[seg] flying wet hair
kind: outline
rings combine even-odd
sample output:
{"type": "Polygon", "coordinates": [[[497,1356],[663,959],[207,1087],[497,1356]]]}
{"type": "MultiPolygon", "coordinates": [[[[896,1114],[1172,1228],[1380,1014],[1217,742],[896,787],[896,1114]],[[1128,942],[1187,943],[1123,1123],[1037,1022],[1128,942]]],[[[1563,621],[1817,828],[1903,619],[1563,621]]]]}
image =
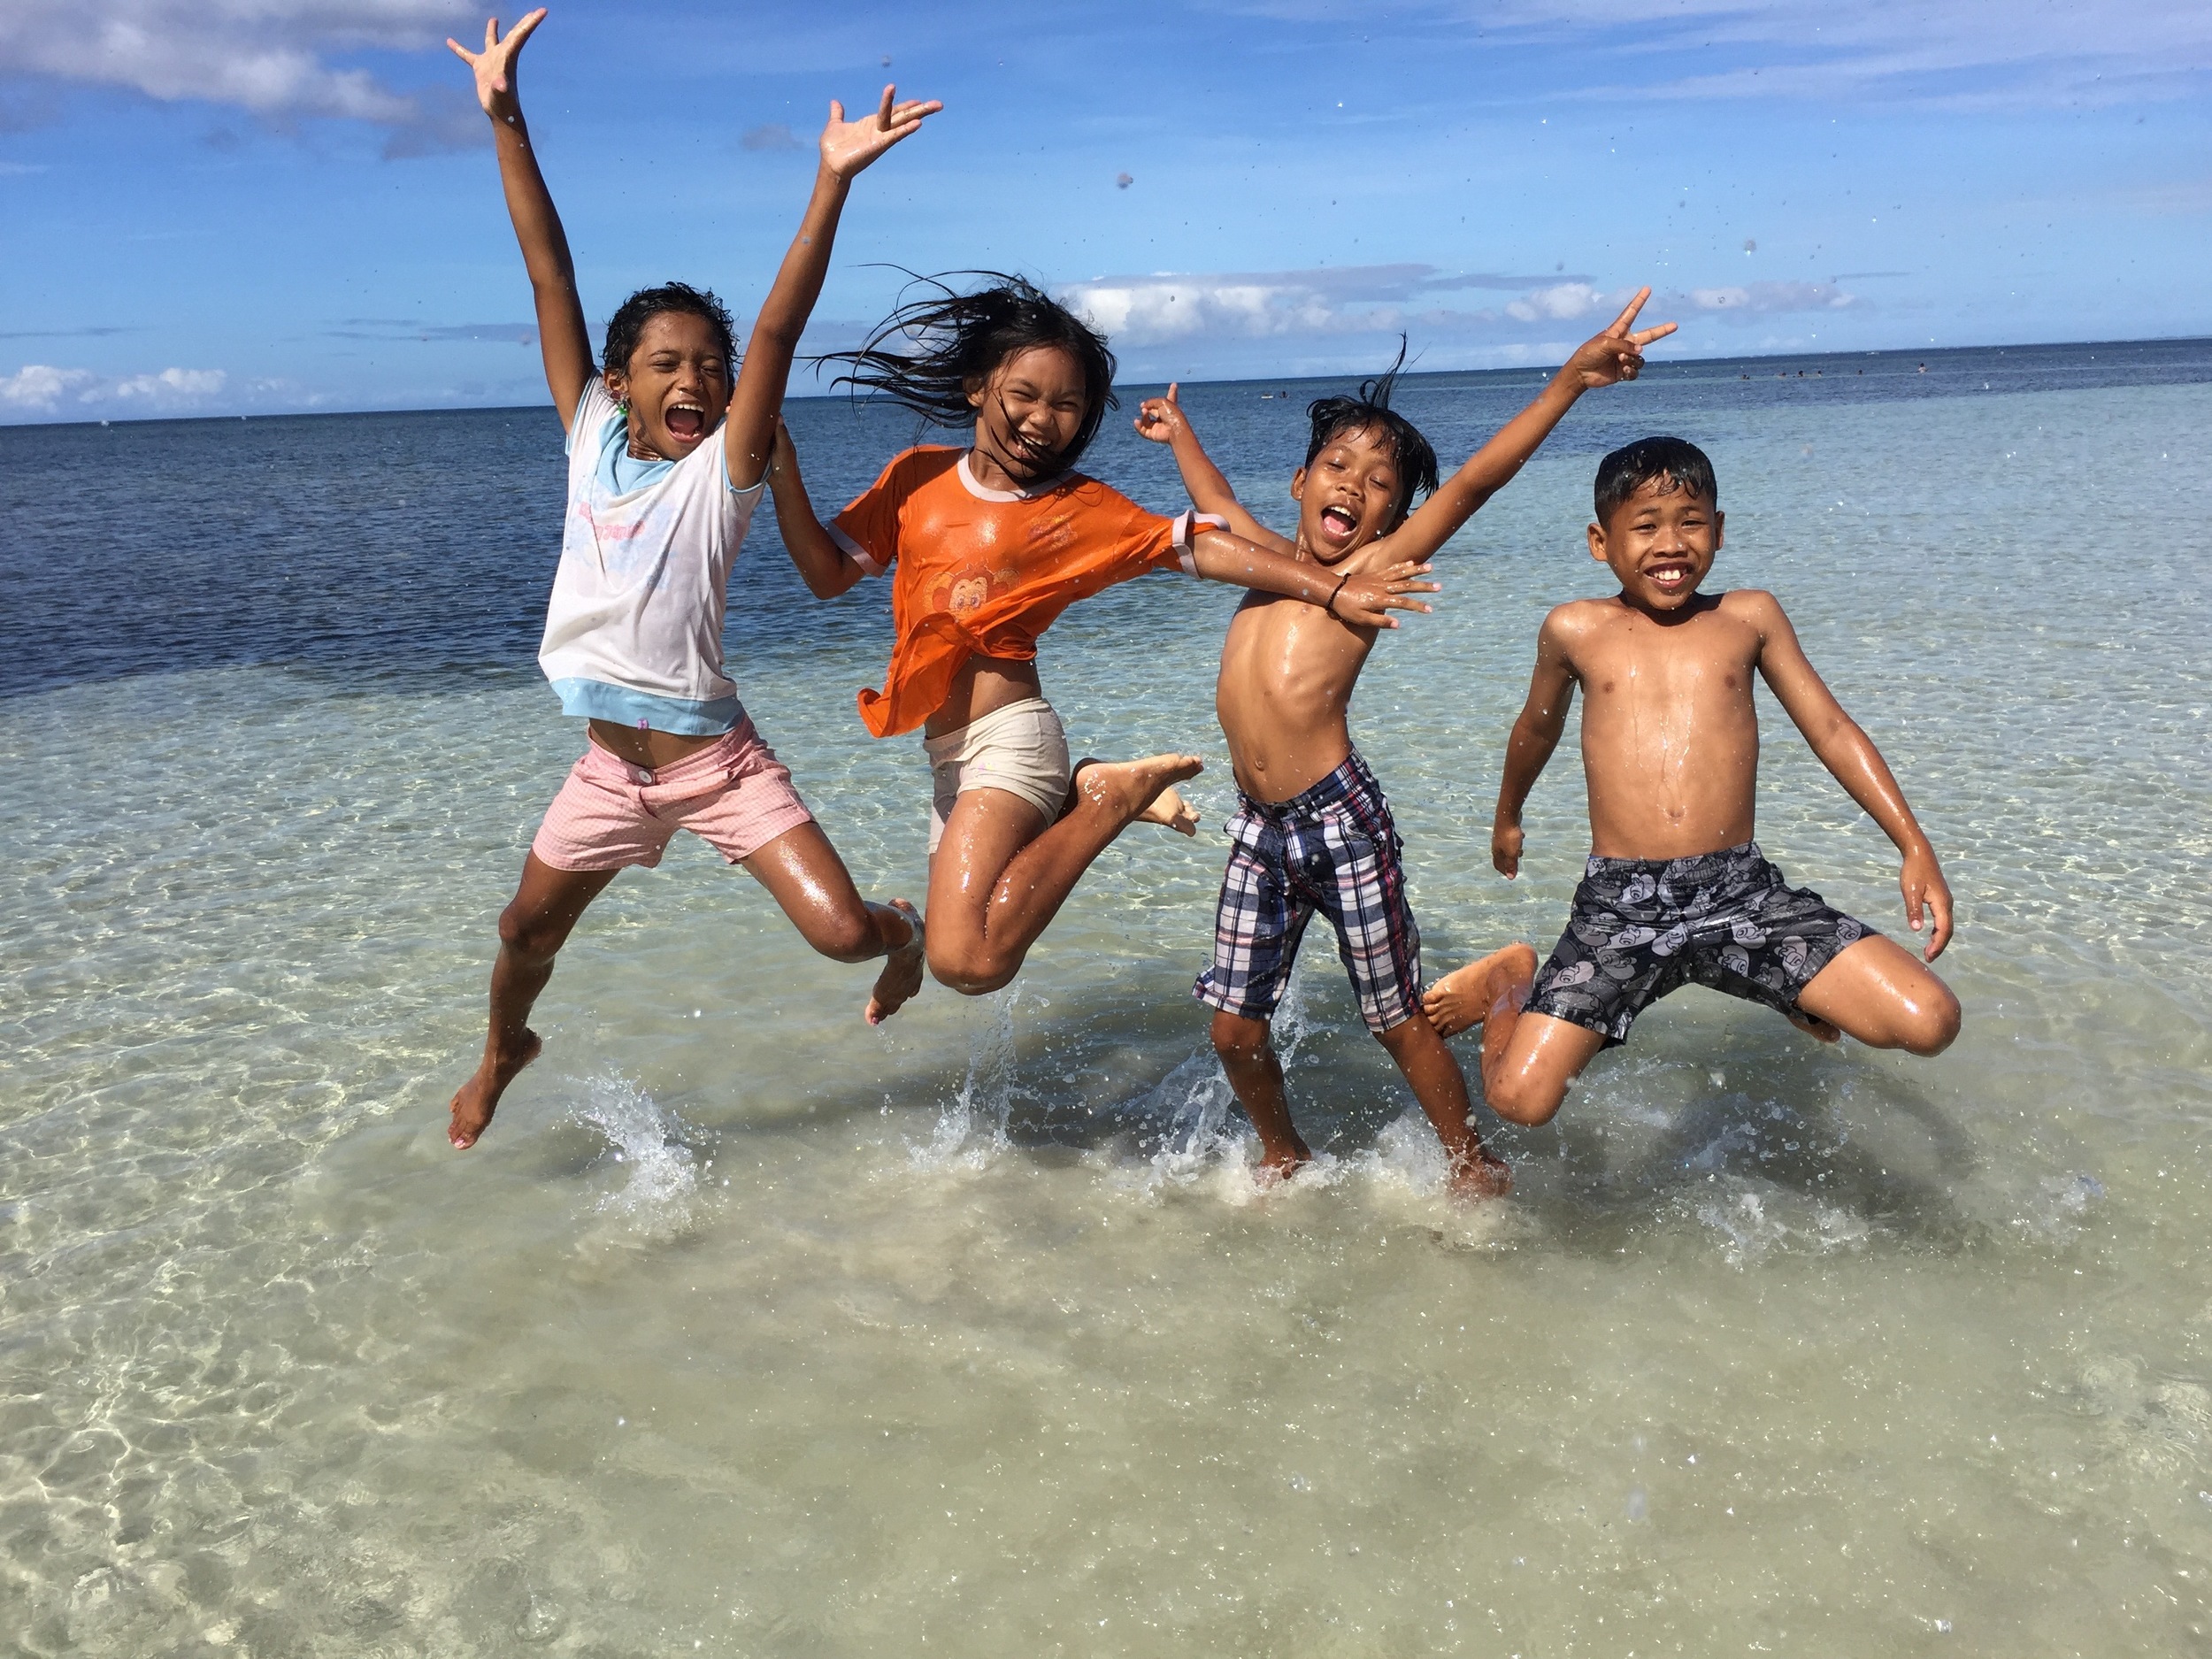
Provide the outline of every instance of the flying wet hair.
{"type": "Polygon", "coordinates": [[[1646,484],[1660,484],[1664,494],[1686,491],[1717,508],[1717,480],[1709,458],[1694,444],[1671,435],[1655,435],[1640,439],[1607,454],[1600,463],[1594,487],[1595,515],[1600,525],[1646,484]]]}
{"type": "Polygon", "coordinates": [[[978,412],[967,396],[1009,359],[1030,349],[1055,348],[1066,351],[1082,370],[1086,388],[1084,418],[1070,443],[1058,452],[1037,451],[1026,457],[1040,477],[1071,467],[1095,437],[1107,408],[1119,407],[1111,388],[1118,365],[1104,335],[1022,276],[972,270],[930,278],[909,274],[922,295],[898,306],[858,349],[826,354],[816,361],[847,365],[832,383],[887,397],[942,427],[972,426],[978,412]],[[950,286],[948,278],[975,279],[986,285],[964,293],[950,286]]]}
{"type": "Polygon", "coordinates": [[[1311,433],[1304,465],[1310,468],[1325,446],[1348,433],[1371,430],[1380,432],[1389,444],[1400,480],[1395,514],[1402,520],[1417,495],[1433,492],[1439,482],[1438,462],[1432,445],[1415,426],[1388,406],[1406,357],[1406,338],[1402,334],[1400,351],[1391,368],[1378,378],[1363,383],[1356,396],[1342,395],[1317,399],[1308,407],[1311,433]]]}
{"type": "Polygon", "coordinates": [[[655,316],[670,312],[696,315],[708,320],[719,338],[726,371],[733,375],[736,353],[734,326],[728,310],[715,294],[679,281],[634,292],[617,310],[606,327],[603,357],[606,370],[626,373],[645,326],[655,316]]]}

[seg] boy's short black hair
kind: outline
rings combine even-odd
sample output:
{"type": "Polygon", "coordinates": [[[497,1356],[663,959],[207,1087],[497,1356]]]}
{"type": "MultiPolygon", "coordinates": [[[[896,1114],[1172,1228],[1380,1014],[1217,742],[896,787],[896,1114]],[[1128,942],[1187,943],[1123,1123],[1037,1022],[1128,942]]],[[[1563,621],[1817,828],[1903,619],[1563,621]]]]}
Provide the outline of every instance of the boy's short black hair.
{"type": "Polygon", "coordinates": [[[719,339],[726,364],[733,372],[736,358],[735,330],[729,311],[712,291],[698,289],[680,281],[636,291],[622,303],[607,325],[603,354],[605,370],[626,373],[646,324],[656,315],[672,312],[696,315],[710,322],[719,339]]]}
{"type": "Polygon", "coordinates": [[[1388,406],[1405,355],[1406,340],[1402,336],[1400,353],[1391,369],[1379,377],[1362,384],[1356,396],[1340,395],[1321,398],[1310,404],[1310,438],[1303,465],[1310,468],[1325,445],[1348,433],[1372,429],[1384,434],[1401,476],[1395,513],[1402,519],[1417,496],[1434,491],[1439,482],[1438,462],[1432,445],[1413,424],[1388,406]]]}
{"type": "Polygon", "coordinates": [[[1601,526],[1613,512],[1646,484],[1664,481],[1664,494],[1682,489],[1717,508],[1717,481],[1710,459],[1694,444],[1671,435],[1651,435],[1608,453],[1600,463],[1594,487],[1595,518],[1601,526]]]}

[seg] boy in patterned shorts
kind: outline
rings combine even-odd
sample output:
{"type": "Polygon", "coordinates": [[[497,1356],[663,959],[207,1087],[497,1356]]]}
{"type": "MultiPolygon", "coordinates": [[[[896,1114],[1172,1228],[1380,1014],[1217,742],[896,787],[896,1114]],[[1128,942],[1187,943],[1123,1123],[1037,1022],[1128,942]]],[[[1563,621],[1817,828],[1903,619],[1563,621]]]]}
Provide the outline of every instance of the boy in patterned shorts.
{"type": "Polygon", "coordinates": [[[1556,1114],[1571,1082],[1601,1048],[1621,1043],[1644,1007],[1690,982],[1770,1006],[1827,1041],[1842,1034],[1929,1056],[1947,1048],[1960,1028],[1959,1002],[1928,967],[1952,936],[1952,899],[1934,854],[1882,757],[1815,672],[1776,598],[1755,589],[1700,595],[1723,540],[1717,481],[1708,457],[1681,439],[1654,436],[1612,452],[1600,464],[1588,546],[1621,584],[1617,597],[1562,604],[1543,623],[1530,696],[1511,733],[1493,831],[1494,864],[1510,879],[1523,851],[1522,806],[1559,739],[1578,684],[1586,695],[1580,729],[1594,848],[1564,933],[1540,974],[1526,946],[1502,977],[1498,956],[1449,974],[1429,989],[1425,1005],[1435,1029],[1448,1036],[1486,1021],[1481,1068],[1488,1104],[1508,1121],[1541,1125],[1556,1114]],[[1823,763],[1899,849],[1908,922],[1930,935],[1919,957],[1806,890],[1791,888],[1752,840],[1760,740],[1750,685],[1756,671],[1823,763]]]}
{"type": "MultiPolygon", "coordinates": [[[[1422,1013],[1418,932],[1406,898],[1401,843],[1380,787],[1349,740],[1347,704],[1379,631],[1339,619],[1334,608],[1282,603],[1257,593],[1240,604],[1225,641],[1216,700],[1240,791],[1240,810],[1226,826],[1233,846],[1217,909],[1215,959],[1194,989],[1214,1010],[1211,1041],[1263,1143],[1262,1179],[1286,1178],[1313,1156],[1294,1125],[1269,1031],[1308,921],[1317,910],[1332,923],[1365,1022],[1400,1068],[1446,1148],[1453,1190],[1463,1195],[1504,1192],[1509,1179],[1472,1127],[1465,1081],[1454,1057],[1422,1013]]],[[[1671,324],[1631,333],[1645,289],[1606,331],[1580,348],[1544,391],[1440,488],[1432,448],[1387,402],[1394,373],[1348,396],[1315,402],[1308,457],[1290,485],[1301,512],[1295,541],[1275,534],[1246,511],[1205,454],[1171,393],[1144,403],[1136,425],[1142,435],[1171,444],[1194,505],[1225,518],[1235,534],[1337,573],[1340,583],[1427,560],[1524,464],[1585,390],[1636,376],[1642,346],[1674,330],[1671,324]],[[1408,516],[1419,491],[1430,498],[1408,516]]]]}

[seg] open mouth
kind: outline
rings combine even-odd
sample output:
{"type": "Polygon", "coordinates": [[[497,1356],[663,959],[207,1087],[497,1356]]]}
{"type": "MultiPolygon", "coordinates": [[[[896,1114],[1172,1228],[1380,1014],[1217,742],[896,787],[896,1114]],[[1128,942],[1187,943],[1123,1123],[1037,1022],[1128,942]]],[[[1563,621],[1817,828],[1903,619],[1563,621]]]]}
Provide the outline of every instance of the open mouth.
{"type": "Polygon", "coordinates": [[[691,442],[703,435],[706,428],[706,419],[704,410],[690,403],[677,403],[669,407],[665,412],[664,423],[670,434],[680,442],[691,442]]]}
{"type": "Polygon", "coordinates": [[[1323,510],[1320,515],[1320,522],[1324,531],[1335,540],[1347,541],[1356,534],[1358,527],[1358,519],[1341,507],[1331,506],[1323,510]]]}
{"type": "Polygon", "coordinates": [[[1654,586],[1665,592],[1679,591],[1688,585],[1692,573],[1690,567],[1684,565],[1668,565],[1651,568],[1645,573],[1654,586]]]}

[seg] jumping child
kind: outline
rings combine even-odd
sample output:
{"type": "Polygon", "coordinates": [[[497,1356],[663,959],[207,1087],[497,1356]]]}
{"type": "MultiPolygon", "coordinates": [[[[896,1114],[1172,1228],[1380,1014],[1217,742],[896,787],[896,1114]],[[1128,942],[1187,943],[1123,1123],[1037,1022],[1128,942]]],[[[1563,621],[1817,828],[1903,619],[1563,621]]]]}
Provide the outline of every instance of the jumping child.
{"type": "Polygon", "coordinates": [[[1140,816],[1193,833],[1197,822],[1171,786],[1202,770],[1198,757],[1173,753],[1120,763],[1084,762],[1071,771],[1063,725],[1041,691],[1038,641],[1068,604],[1148,571],[1171,569],[1273,592],[1373,628],[1396,626],[1387,611],[1429,609],[1411,594],[1436,591],[1412,567],[1379,568],[1349,581],[1264,550],[1187,511],[1174,520],[1148,512],[1074,468],[1111,404],[1115,360],[1100,334],[1024,280],[979,273],[993,285],[965,295],[949,288],[897,310],[862,349],[842,355],[849,383],[881,393],[941,426],[973,427],[972,444],[909,449],[826,528],[816,517],[786,437],[771,480],[783,539],[809,588],[824,599],[846,592],[864,576],[892,573],[895,646],[882,689],[860,693],[862,718],[879,738],[922,727],[933,779],[926,956],[933,976],[960,993],[979,995],[1006,985],[1091,862],[1140,816]]]}
{"type": "Polygon", "coordinates": [[[1593,847],[1566,930],[1540,974],[1525,945],[1506,972],[1479,963],[1440,979],[1425,1001],[1435,1028],[1449,1035],[1486,1019],[1481,1062],[1487,1102],[1502,1118],[1533,1125],[1551,1119],[1572,1080],[1601,1048],[1622,1043],[1642,1009],[1690,982],[1770,1006],[1827,1041],[1844,1033],[1870,1045],[1933,1056],[1950,1045],[1961,1025],[1958,1000],[1927,967],[1952,937],[1952,898],[1934,854],[1884,759],[1813,670],[1777,599],[1756,589],[1700,594],[1724,539],[1716,476],[1706,455],[1681,439],[1653,436],[1612,452],[1599,465],[1587,545],[1621,584],[1617,597],[1570,603],[1551,611],[1540,630],[1532,686],[1509,740],[1492,836],[1494,865],[1510,879],[1523,854],[1522,806],[1559,740],[1578,685],[1587,699],[1580,725],[1593,847]],[[1901,887],[1911,929],[1932,926],[1920,958],[1804,889],[1791,889],[1754,841],[1759,733],[1751,687],[1756,671],[1824,764],[1901,853],[1901,887]]]}
{"type": "MultiPolygon", "coordinates": [[[[1217,1054],[1261,1140],[1263,1179],[1283,1179],[1312,1159],[1289,1111],[1283,1071],[1271,1044],[1271,1020],[1287,984],[1306,926],[1317,909],[1332,924],[1365,1023],[1401,1070],[1446,1148],[1453,1190],[1466,1195],[1505,1191],[1508,1175],[1473,1129],[1465,1081],[1452,1054],[1422,1012],[1418,931],[1406,897],[1401,842],[1385,795],[1348,736],[1348,703],[1378,635],[1356,619],[1274,603],[1256,592],[1239,607],[1223,646],[1217,710],[1230,747],[1240,808],[1226,826],[1233,846],[1217,905],[1214,963],[1198,978],[1193,995],[1216,1010],[1210,1033],[1217,1054]]],[[[1174,395],[1144,403],[1136,426],[1142,434],[1171,445],[1193,501],[1247,536],[1343,580],[1404,560],[1423,564],[1517,472],[1586,390],[1636,377],[1642,347],[1675,331],[1672,323],[1631,333],[1645,288],[1606,330],[1580,347],[1537,397],[1440,488],[1434,450],[1411,423],[1388,407],[1396,369],[1350,396],[1315,401],[1307,458],[1289,485],[1301,513],[1294,540],[1275,535],[1243,508],[1199,443],[1174,395]]],[[[1469,971],[1498,964],[1504,951],[1469,971]]]]}
{"type": "Polygon", "coordinates": [[[888,1017],[919,987],[923,951],[922,920],[904,901],[868,904],[747,715],[723,667],[722,643],[727,575],[757,505],[794,351],[821,287],[850,180],[941,105],[895,100],[887,86],[874,112],[850,123],[833,101],[807,212],[764,304],[733,389],[735,343],[728,314],[714,295],[677,282],[631,295],[607,325],[604,371],[595,371],[568,243],[529,140],[516,86],[518,51],[546,14],[541,8],[501,37],[492,19],[480,54],[448,43],[473,69],[479,101],[492,121],[504,194],[534,289],[547,380],[568,436],[567,521],[539,660],[568,713],[587,718],[589,741],[537,831],[518,891],[500,918],[487,1041],[479,1068],[452,1099],[449,1139],[460,1149],[476,1143],[510,1082],[542,1047],[526,1020],[564,942],[588,905],[626,866],[656,866],[677,828],[690,829],[758,879],[818,951],[843,963],[888,956],[865,1014],[872,1023],[888,1017]]]}

